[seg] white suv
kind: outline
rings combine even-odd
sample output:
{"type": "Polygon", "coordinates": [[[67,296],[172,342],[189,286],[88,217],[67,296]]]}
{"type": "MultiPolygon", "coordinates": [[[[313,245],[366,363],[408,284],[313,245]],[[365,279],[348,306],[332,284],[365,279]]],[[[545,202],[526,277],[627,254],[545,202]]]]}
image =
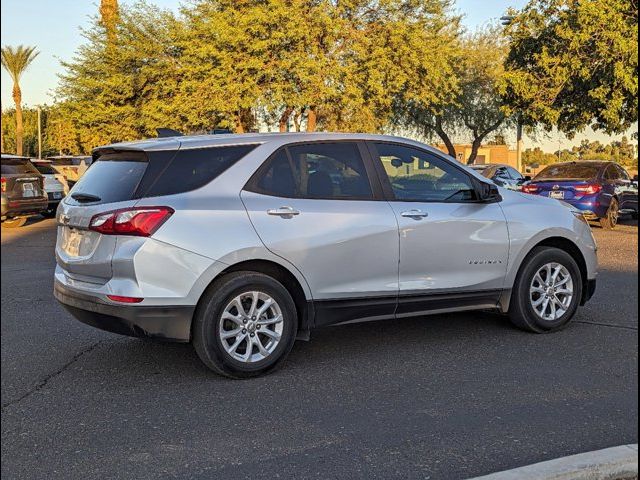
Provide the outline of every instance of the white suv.
{"type": "Polygon", "coordinates": [[[111,145],[95,149],[94,162],[58,208],[58,235],[56,251],[55,295],[76,318],[93,326],[117,333],[192,342],[202,361],[216,372],[239,379],[271,371],[283,362],[296,338],[308,339],[312,328],[364,319],[387,319],[454,311],[492,309],[508,314],[517,326],[537,333],[563,328],[594,292],[597,265],[595,241],[581,213],[558,201],[497,188],[483,177],[436,150],[411,140],[385,136],[345,134],[253,134],[177,137],[111,145]]]}

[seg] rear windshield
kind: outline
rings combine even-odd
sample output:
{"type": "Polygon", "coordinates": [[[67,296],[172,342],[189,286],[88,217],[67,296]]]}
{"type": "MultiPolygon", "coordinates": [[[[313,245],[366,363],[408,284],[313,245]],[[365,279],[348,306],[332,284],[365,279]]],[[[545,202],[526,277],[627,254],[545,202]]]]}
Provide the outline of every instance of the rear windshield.
{"type": "Polygon", "coordinates": [[[56,174],[58,173],[50,164],[38,163],[34,163],[35,168],[42,174],[56,174]]]}
{"type": "Polygon", "coordinates": [[[139,198],[178,194],[199,188],[210,182],[258,145],[237,146],[179,150],[175,152],[151,152],[147,154],[140,152],[124,152],[101,155],[87,170],[75,186],[71,195],[72,199],[80,194],[86,194],[92,197],[99,197],[100,201],[91,201],[90,204],[120,202],[139,198]]]}
{"type": "Polygon", "coordinates": [[[92,204],[101,203],[110,203],[131,200],[147,168],[147,158],[145,154],[134,152],[107,154],[100,157],[79,180],[73,188],[72,197],[79,194],[86,194],[100,198],[99,202],[91,202],[92,204]]]}
{"type": "Polygon", "coordinates": [[[1,174],[4,175],[27,174],[37,174],[38,170],[33,166],[29,160],[25,159],[10,159],[2,158],[1,163],[1,174]]]}
{"type": "Polygon", "coordinates": [[[600,165],[595,165],[580,163],[571,163],[567,164],[553,165],[547,167],[535,177],[534,181],[555,180],[586,180],[596,178],[600,169],[600,165]]]}

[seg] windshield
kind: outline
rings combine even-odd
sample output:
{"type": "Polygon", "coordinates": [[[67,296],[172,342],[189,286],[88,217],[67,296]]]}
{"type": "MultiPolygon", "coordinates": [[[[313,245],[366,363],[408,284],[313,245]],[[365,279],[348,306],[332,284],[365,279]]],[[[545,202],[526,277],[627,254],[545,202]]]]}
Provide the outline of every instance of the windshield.
{"type": "Polygon", "coordinates": [[[565,164],[553,165],[547,167],[535,177],[534,181],[557,180],[587,180],[596,178],[600,169],[600,165],[587,164],[583,163],[569,163],[565,164]]]}
{"type": "Polygon", "coordinates": [[[148,164],[146,154],[133,152],[109,154],[100,157],[80,179],[73,188],[73,194],[77,196],[84,194],[99,198],[98,203],[110,203],[131,200],[138,185],[144,174],[148,164]]]}

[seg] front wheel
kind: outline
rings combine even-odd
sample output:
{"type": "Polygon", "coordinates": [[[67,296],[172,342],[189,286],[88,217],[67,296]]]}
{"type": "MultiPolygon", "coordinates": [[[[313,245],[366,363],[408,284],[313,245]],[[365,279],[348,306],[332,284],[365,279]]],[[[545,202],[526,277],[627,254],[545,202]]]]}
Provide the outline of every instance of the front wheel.
{"type": "Polygon", "coordinates": [[[614,229],[618,223],[619,215],[619,205],[617,199],[613,198],[607,211],[605,217],[600,219],[600,224],[602,228],[607,229],[614,229]]]}
{"type": "Polygon", "coordinates": [[[566,252],[557,248],[547,247],[536,247],[524,261],[516,279],[510,304],[509,315],[512,322],[519,328],[536,333],[552,332],[562,329],[570,322],[578,307],[582,294],[582,276],[576,261],[566,252]]]}
{"type": "Polygon", "coordinates": [[[233,378],[247,378],[269,373],[281,365],[291,349],[295,340],[298,322],[295,304],[291,296],[284,286],[274,279],[264,274],[253,272],[235,272],[224,276],[213,284],[204,295],[194,315],[193,342],[196,352],[205,365],[217,373],[233,378]]]}

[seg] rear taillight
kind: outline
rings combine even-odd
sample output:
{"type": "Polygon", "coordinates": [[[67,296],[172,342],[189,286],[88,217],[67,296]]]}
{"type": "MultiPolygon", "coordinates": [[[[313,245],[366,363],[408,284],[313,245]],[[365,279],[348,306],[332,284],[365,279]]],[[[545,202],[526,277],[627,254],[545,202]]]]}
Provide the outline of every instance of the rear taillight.
{"type": "Polygon", "coordinates": [[[539,189],[540,188],[536,185],[530,184],[526,185],[523,185],[522,188],[522,192],[530,194],[534,194],[538,193],[539,189]]]}
{"type": "Polygon", "coordinates": [[[574,187],[575,191],[588,195],[590,195],[598,193],[602,190],[602,186],[599,184],[589,184],[587,185],[582,185],[576,186],[574,187]]]}
{"type": "Polygon", "coordinates": [[[5,193],[7,188],[7,182],[6,178],[2,177],[0,179],[1,189],[2,193],[5,193]]]}
{"type": "Polygon", "coordinates": [[[114,295],[106,295],[108,296],[106,297],[115,302],[126,303],[139,303],[143,301],[143,298],[114,295]]]}
{"type": "Polygon", "coordinates": [[[89,225],[89,229],[107,235],[126,235],[147,237],[152,235],[175,211],[169,207],[134,207],[104,213],[96,215],[92,218],[89,225]]]}

